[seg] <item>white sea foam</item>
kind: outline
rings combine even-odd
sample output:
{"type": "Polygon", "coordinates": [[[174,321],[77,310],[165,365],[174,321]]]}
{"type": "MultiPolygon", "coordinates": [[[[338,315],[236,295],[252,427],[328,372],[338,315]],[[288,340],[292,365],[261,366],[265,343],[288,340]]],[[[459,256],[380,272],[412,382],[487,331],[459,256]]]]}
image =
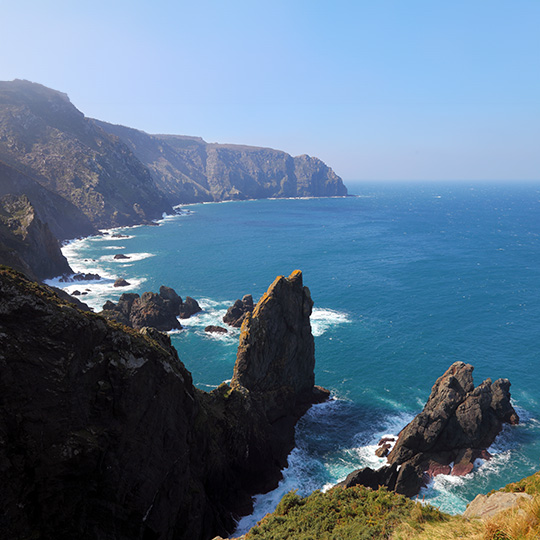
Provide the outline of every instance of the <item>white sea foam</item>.
{"type": "Polygon", "coordinates": [[[312,328],[312,332],[314,336],[321,336],[329,329],[337,325],[350,323],[351,321],[346,313],[324,308],[314,308],[310,319],[312,328]]]}
{"type": "Polygon", "coordinates": [[[279,502],[286,493],[301,486],[298,490],[300,495],[304,496],[321,487],[313,482],[318,463],[300,448],[294,448],[288,458],[288,464],[287,468],[283,470],[283,477],[277,488],[270,492],[265,494],[255,496],[254,501],[254,512],[251,514],[240,519],[235,532],[235,536],[246,534],[259,521],[267,514],[273,512],[279,502]]]}
{"type": "Polygon", "coordinates": [[[127,253],[123,254],[128,258],[126,259],[115,259],[113,255],[105,255],[99,258],[101,261],[112,262],[118,264],[130,264],[134,262],[140,261],[154,256],[156,254],[150,253],[146,253],[127,253]]]}
{"type": "Polygon", "coordinates": [[[181,324],[184,328],[189,329],[198,335],[212,340],[230,343],[237,342],[240,332],[238,328],[231,327],[225,324],[222,319],[232,302],[228,301],[217,301],[204,297],[197,300],[203,311],[199,312],[187,319],[179,319],[181,324]],[[203,330],[208,326],[220,326],[227,329],[227,333],[210,333],[203,330]]]}

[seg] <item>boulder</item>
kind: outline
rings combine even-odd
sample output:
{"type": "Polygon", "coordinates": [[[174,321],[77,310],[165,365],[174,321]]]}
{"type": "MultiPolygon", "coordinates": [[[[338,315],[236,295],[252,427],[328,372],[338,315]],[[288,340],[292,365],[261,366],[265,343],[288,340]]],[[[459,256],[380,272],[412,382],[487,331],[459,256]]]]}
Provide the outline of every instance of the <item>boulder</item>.
{"type": "Polygon", "coordinates": [[[478,494],[475,498],[467,507],[463,515],[464,518],[476,518],[487,519],[502,511],[504,511],[517,506],[525,501],[530,501],[534,498],[530,495],[525,493],[496,492],[490,495],[486,495],[478,494]]]}
{"type": "Polygon", "coordinates": [[[186,319],[199,312],[202,311],[197,301],[191,297],[187,296],[184,301],[181,305],[179,309],[179,317],[182,319],[186,319]]]}
{"type": "Polygon", "coordinates": [[[130,259],[130,257],[120,253],[121,254],[115,254],[113,258],[116,260],[123,260],[130,259]]]}
{"type": "Polygon", "coordinates": [[[122,287],[129,286],[130,284],[129,282],[122,278],[117,278],[119,279],[116,279],[113,285],[115,287],[122,287]]]}
{"type": "Polygon", "coordinates": [[[223,318],[223,322],[233,327],[239,328],[246,317],[247,314],[253,312],[254,307],[252,295],[246,295],[241,299],[236,300],[234,304],[228,308],[227,312],[223,318]]]}

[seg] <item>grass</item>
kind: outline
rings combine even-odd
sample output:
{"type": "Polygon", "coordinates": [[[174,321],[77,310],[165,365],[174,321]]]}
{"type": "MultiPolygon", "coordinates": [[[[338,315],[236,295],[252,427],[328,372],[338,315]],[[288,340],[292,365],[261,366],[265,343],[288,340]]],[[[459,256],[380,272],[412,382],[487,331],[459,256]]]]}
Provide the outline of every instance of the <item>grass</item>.
{"type": "Polygon", "coordinates": [[[533,498],[512,509],[502,512],[484,521],[479,519],[466,519],[461,516],[450,516],[429,505],[423,505],[384,489],[372,490],[361,486],[345,489],[335,488],[325,493],[317,491],[307,497],[300,497],[295,491],[285,495],[274,513],[268,515],[245,536],[246,540],[400,540],[540,540],[540,471],[529,477],[508,485],[499,491],[512,492],[522,492],[530,494],[533,498]]]}

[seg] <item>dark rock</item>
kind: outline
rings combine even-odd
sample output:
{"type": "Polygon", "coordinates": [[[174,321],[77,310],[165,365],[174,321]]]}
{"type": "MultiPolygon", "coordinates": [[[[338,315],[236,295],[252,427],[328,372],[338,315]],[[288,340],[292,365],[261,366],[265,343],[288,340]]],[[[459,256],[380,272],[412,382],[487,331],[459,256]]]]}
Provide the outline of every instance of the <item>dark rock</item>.
{"type": "MultiPolygon", "coordinates": [[[[35,209],[26,195],[6,195],[0,199],[0,264],[7,265],[25,273],[29,277],[35,279],[43,279],[55,277],[72,271],[66,259],[62,254],[58,240],[52,234],[47,224],[40,220],[35,209]]],[[[0,161],[0,174],[2,171],[2,165],[0,161]]]]}
{"type": "Polygon", "coordinates": [[[71,293],[73,296],[77,296],[81,295],[81,292],[79,290],[75,290],[71,293]]]}
{"type": "Polygon", "coordinates": [[[134,301],[131,307],[129,318],[132,327],[138,329],[147,326],[153,327],[159,330],[166,331],[174,329],[181,329],[182,327],[178,321],[177,315],[160,295],[152,292],[145,292],[142,296],[134,301]]]}
{"type": "Polygon", "coordinates": [[[128,237],[130,236],[119,233],[114,233],[110,236],[113,238],[130,238],[128,237]]]}
{"type": "MultiPolygon", "coordinates": [[[[235,389],[225,384],[208,394],[194,388],[191,376],[179,359],[167,335],[145,326],[139,332],[127,331],[101,318],[78,310],[55,295],[50,288],[39,286],[10,270],[0,269],[0,351],[0,419],[2,479],[0,486],[0,538],[87,539],[206,540],[217,535],[227,538],[236,526],[236,519],[250,510],[252,494],[275,487],[294,437],[294,420],[287,416],[270,423],[264,407],[265,387],[239,386],[235,389]]],[[[285,290],[273,300],[287,306],[285,290]]],[[[280,358],[263,355],[272,364],[279,364],[280,358]]],[[[300,351],[288,360],[301,361],[304,355],[300,351]]],[[[137,300],[124,295],[123,306],[137,300]]],[[[280,349],[292,351],[293,347],[281,344],[280,349]]],[[[240,354],[246,370],[247,356],[240,354]]],[[[285,338],[297,335],[292,328],[285,338]]],[[[287,384],[290,378],[284,373],[283,384],[287,384]]],[[[283,324],[273,318],[276,328],[283,324]]]]}
{"type": "Polygon", "coordinates": [[[82,302],[78,299],[72,296],[64,290],[59,288],[53,287],[49,288],[59,297],[66,302],[73,304],[74,306],[83,311],[87,311],[88,312],[92,310],[88,305],[82,302]]]}
{"type": "Polygon", "coordinates": [[[62,282],[85,281],[90,281],[101,280],[101,276],[99,274],[85,273],[76,273],[69,275],[67,274],[62,276],[59,281],[62,282]]]}
{"type": "Polygon", "coordinates": [[[122,287],[129,286],[130,284],[129,282],[122,278],[117,278],[119,279],[116,279],[113,285],[115,287],[122,287]]]}
{"type": "Polygon", "coordinates": [[[130,259],[130,257],[120,253],[119,254],[115,254],[113,258],[116,260],[125,260],[130,259]]]}
{"type": "Polygon", "coordinates": [[[86,291],[84,291],[80,294],[82,295],[86,295],[89,293],[86,291]]]}
{"type": "Polygon", "coordinates": [[[228,333],[227,329],[224,328],[219,326],[210,325],[206,327],[205,328],[205,332],[210,333],[217,333],[224,334],[228,333]]]}
{"type": "Polygon", "coordinates": [[[252,313],[254,308],[252,295],[245,295],[242,300],[238,299],[232,306],[228,308],[227,312],[224,316],[222,321],[231,326],[239,328],[246,317],[247,313],[252,313]]]}
{"type": "Polygon", "coordinates": [[[395,485],[397,477],[397,465],[392,465],[383,467],[377,470],[374,470],[368,467],[354,471],[348,475],[345,480],[337,484],[340,487],[346,488],[358,485],[362,485],[373,489],[377,489],[382,486],[390,487],[388,489],[393,489],[395,485]]]}
{"type": "Polygon", "coordinates": [[[181,319],[186,319],[199,312],[202,311],[197,301],[192,298],[187,296],[184,301],[181,305],[179,309],[179,315],[181,319]]]}
{"type": "Polygon", "coordinates": [[[231,384],[231,388],[245,388],[256,393],[263,398],[265,411],[270,421],[293,415],[298,411],[300,415],[313,403],[314,381],[314,343],[311,331],[310,318],[313,304],[308,287],[303,287],[301,271],[296,270],[287,278],[279,275],[260,300],[252,313],[248,313],[241,332],[236,364],[231,384]]]}
{"type": "Polygon", "coordinates": [[[394,447],[388,455],[388,464],[400,466],[397,478],[393,487],[387,484],[389,488],[408,496],[414,496],[428,479],[439,474],[465,475],[473,470],[475,460],[480,457],[488,458],[489,454],[486,449],[492,444],[506,422],[513,424],[518,423],[519,419],[510,402],[509,381],[505,379],[499,379],[493,383],[488,379],[475,388],[472,377],[473,366],[460,362],[455,362],[436,382],[432,389],[431,394],[422,412],[402,430],[394,447]]]}
{"type": "Polygon", "coordinates": [[[375,450],[375,454],[379,457],[382,458],[387,456],[390,450],[391,446],[389,443],[383,443],[375,450]]]}
{"type": "Polygon", "coordinates": [[[181,297],[171,287],[161,286],[159,293],[146,292],[141,296],[134,293],[123,293],[117,304],[107,300],[100,315],[137,329],[144,327],[154,327],[161,331],[165,331],[183,328],[176,317],[188,314],[192,314],[201,310],[196,301],[189,297],[183,302],[181,297]]]}

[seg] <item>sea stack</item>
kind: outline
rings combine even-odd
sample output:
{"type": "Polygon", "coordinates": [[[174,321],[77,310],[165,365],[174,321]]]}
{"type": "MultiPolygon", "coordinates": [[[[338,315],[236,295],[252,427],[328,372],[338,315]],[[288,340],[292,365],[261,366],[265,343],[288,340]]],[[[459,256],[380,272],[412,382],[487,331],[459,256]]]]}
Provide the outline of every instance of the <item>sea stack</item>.
{"type": "Polygon", "coordinates": [[[450,474],[460,476],[470,473],[474,467],[474,461],[479,458],[489,459],[488,449],[502,429],[504,423],[518,424],[519,418],[510,402],[510,382],[506,379],[499,379],[493,382],[489,378],[475,388],[472,377],[473,365],[455,361],[435,383],[424,409],[400,432],[397,442],[387,457],[389,465],[374,472],[366,469],[352,472],[342,485],[371,484],[382,485],[408,496],[414,496],[429,479],[439,474],[450,474]]]}
{"type": "Polygon", "coordinates": [[[314,385],[315,348],[310,322],[313,303],[309,289],[303,286],[302,273],[296,270],[288,277],[278,276],[257,304],[252,314],[248,312],[242,324],[237,358],[231,383],[233,389],[247,390],[261,400],[268,418],[271,422],[281,417],[291,415],[298,417],[302,415],[312,403],[323,401],[329,394],[314,385]]]}

